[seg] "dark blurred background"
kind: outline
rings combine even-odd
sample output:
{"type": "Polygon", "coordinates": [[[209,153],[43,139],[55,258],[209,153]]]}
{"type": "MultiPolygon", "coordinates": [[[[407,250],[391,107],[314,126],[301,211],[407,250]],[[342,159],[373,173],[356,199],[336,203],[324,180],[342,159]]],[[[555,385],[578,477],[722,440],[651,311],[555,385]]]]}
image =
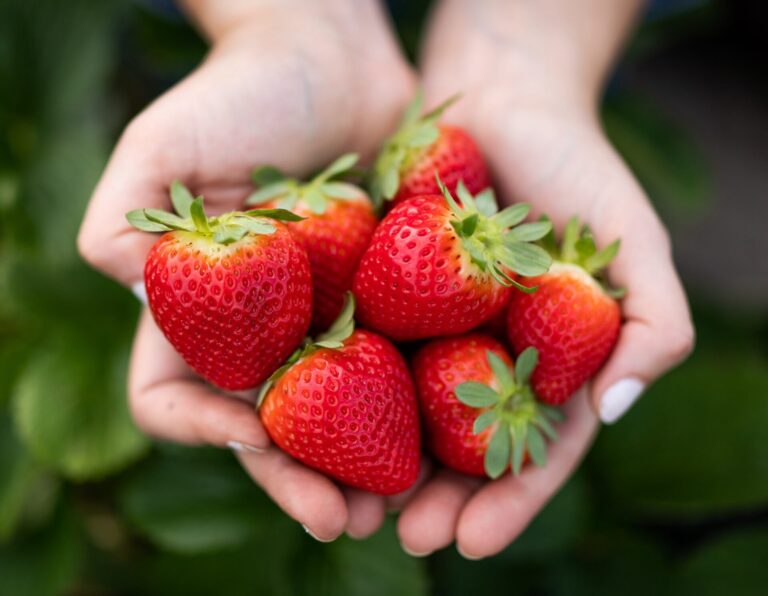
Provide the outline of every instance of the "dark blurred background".
{"type": "MultiPolygon", "coordinates": [[[[95,0],[1,0],[0,5],[0,595],[205,594],[459,595],[484,593],[737,595],[768,594],[768,233],[768,72],[768,11],[765,3],[697,1],[654,3],[611,82],[602,112],[608,133],[648,191],[672,233],[677,260],[692,301],[700,339],[691,360],[658,383],[619,425],[604,430],[582,468],[517,542],[494,559],[470,564],[449,549],[422,561],[400,552],[391,520],[372,540],[319,545],[269,503],[226,452],[152,444],[132,427],[123,392],[129,344],[139,307],[130,294],[84,266],[76,254],[74,239],[85,205],[119,131],[138,110],[190,70],[204,54],[204,44],[169,4],[95,0]]],[[[427,2],[391,2],[399,33],[412,54],[427,2]]]]}

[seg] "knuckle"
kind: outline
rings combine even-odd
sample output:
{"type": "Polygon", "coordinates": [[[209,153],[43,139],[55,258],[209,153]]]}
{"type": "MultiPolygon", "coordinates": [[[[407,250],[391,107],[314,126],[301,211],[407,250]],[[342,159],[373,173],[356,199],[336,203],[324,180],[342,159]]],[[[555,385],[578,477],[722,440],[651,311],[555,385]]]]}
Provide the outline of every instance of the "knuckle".
{"type": "Polygon", "coordinates": [[[86,220],[81,227],[77,239],[77,248],[80,255],[85,261],[94,267],[102,270],[109,259],[105,256],[104,244],[93,232],[90,227],[88,220],[86,220]]]}
{"type": "Polygon", "coordinates": [[[672,360],[677,363],[686,359],[694,349],[695,343],[695,331],[693,326],[689,321],[684,325],[677,325],[669,330],[665,342],[665,349],[672,360]]]}

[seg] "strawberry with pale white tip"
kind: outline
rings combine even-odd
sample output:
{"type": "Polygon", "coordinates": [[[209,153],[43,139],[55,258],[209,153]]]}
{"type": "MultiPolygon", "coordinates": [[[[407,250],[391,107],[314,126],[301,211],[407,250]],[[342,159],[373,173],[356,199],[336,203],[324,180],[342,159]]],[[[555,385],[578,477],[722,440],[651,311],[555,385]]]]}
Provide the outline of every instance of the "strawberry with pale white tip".
{"type": "Polygon", "coordinates": [[[476,194],[491,186],[490,175],[484,159],[476,143],[464,128],[438,123],[442,114],[458,97],[452,97],[427,114],[422,115],[422,97],[419,93],[407,109],[400,127],[384,144],[374,164],[369,186],[374,203],[380,207],[384,201],[390,201],[394,205],[414,196],[440,193],[435,180],[436,173],[451,192],[456,192],[458,183],[462,181],[471,194],[476,194]]]}
{"type": "Polygon", "coordinates": [[[553,232],[543,238],[542,244],[554,259],[550,272],[527,281],[538,286],[538,290],[530,295],[519,293],[512,296],[507,315],[507,330],[510,343],[516,353],[532,345],[540,351],[540,363],[532,378],[533,387],[541,400],[551,404],[560,404],[566,401],[586,382],[593,377],[606,361],[618,339],[621,322],[621,311],[617,300],[624,292],[607,289],[601,272],[614,259],[621,243],[618,239],[599,251],[588,227],[580,225],[578,218],[572,218],[565,227],[562,244],[558,249],[553,232]]]}
{"type": "Polygon", "coordinates": [[[307,332],[311,316],[312,294],[311,276],[307,255],[280,221],[299,221],[301,217],[282,209],[227,213],[214,217],[205,216],[202,197],[194,198],[178,180],[171,186],[171,198],[176,214],[156,209],[141,209],[129,212],[126,217],[133,226],[146,232],[165,232],[153,246],[146,259],[145,280],[149,307],[160,329],[193,370],[212,383],[229,391],[253,388],[270,376],[298,346],[307,332]]]}
{"type": "Polygon", "coordinates": [[[323,331],[336,319],[342,307],[345,293],[351,289],[353,276],[362,255],[369,243],[377,223],[370,199],[362,189],[339,179],[354,167],[358,159],[356,154],[347,154],[338,159],[307,183],[285,177],[275,168],[265,167],[255,170],[251,176],[258,189],[245,201],[248,205],[288,209],[304,217],[302,221],[288,224],[289,230],[308,253],[313,279],[314,295],[312,331],[323,331]]]}

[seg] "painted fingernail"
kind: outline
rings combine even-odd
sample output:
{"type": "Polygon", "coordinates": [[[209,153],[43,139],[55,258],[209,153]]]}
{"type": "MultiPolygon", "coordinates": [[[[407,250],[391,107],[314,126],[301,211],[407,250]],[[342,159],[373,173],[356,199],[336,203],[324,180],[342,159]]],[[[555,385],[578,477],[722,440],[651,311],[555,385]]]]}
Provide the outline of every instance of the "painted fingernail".
{"type": "Polygon", "coordinates": [[[336,539],[333,538],[329,539],[322,539],[315,535],[306,525],[302,524],[302,527],[307,534],[317,541],[323,543],[327,543],[332,542],[336,539]]]}
{"type": "Polygon", "coordinates": [[[637,378],[627,378],[617,382],[606,390],[603,395],[600,404],[600,417],[603,423],[607,424],[611,424],[619,420],[630,408],[643,392],[645,388],[645,384],[637,378]]]}
{"type": "Polygon", "coordinates": [[[403,551],[407,554],[412,557],[419,558],[425,557],[431,555],[433,551],[428,551],[420,552],[411,550],[405,546],[406,545],[401,544],[403,551]]]}
{"type": "Polygon", "coordinates": [[[228,441],[227,446],[232,450],[244,453],[248,453],[259,454],[265,453],[266,449],[261,448],[245,443],[237,441],[228,441]]]}
{"type": "Polygon", "coordinates": [[[458,543],[456,547],[458,552],[463,558],[468,560],[473,561],[479,560],[483,558],[482,556],[476,556],[470,555],[463,551],[459,545],[458,546],[458,543]]]}
{"type": "Polygon", "coordinates": [[[148,303],[148,299],[147,295],[146,288],[144,281],[143,280],[135,283],[131,286],[131,290],[137,298],[142,304],[147,305],[148,303]]]}

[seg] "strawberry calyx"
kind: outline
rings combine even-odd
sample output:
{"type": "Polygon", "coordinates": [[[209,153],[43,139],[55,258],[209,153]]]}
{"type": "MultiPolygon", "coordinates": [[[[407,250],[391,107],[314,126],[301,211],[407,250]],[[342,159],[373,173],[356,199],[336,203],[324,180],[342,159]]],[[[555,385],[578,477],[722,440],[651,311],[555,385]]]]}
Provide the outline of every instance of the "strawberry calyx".
{"type": "Polygon", "coordinates": [[[246,212],[235,211],[212,217],[206,216],[202,196],[193,197],[189,190],[176,179],[170,187],[170,196],[175,213],[153,208],[136,209],[127,213],[126,218],[132,226],[142,231],[151,232],[185,231],[192,232],[211,239],[215,242],[225,245],[238,241],[248,234],[273,234],[276,227],[264,218],[280,221],[299,221],[303,218],[285,209],[275,209],[253,210],[246,212]]]}
{"type": "MultiPolygon", "coordinates": [[[[539,243],[550,255],[556,263],[570,265],[579,267],[596,280],[603,290],[609,295],[615,298],[622,298],[625,293],[625,289],[609,287],[605,278],[605,269],[616,256],[620,248],[621,240],[617,239],[602,249],[598,250],[591,230],[588,225],[580,223],[579,218],[574,216],[567,223],[563,231],[562,240],[559,247],[553,229],[540,239],[539,243]]],[[[540,221],[549,221],[547,217],[543,217],[540,221]]]]}
{"type": "Polygon", "coordinates": [[[492,190],[486,189],[473,198],[461,181],[456,188],[458,202],[437,176],[437,183],[451,210],[453,216],[450,222],[472,260],[481,270],[486,271],[501,285],[515,287],[529,294],[537,289],[523,286],[511,276],[510,272],[529,277],[541,275],[548,271],[553,259],[547,251],[533,242],[542,238],[551,231],[551,222],[545,221],[522,223],[530,210],[530,205],[519,203],[499,211],[492,190]]]}
{"type": "Polygon", "coordinates": [[[274,383],[279,378],[302,359],[321,349],[338,349],[344,346],[344,341],[350,337],[354,330],[354,318],[355,304],[354,295],[348,291],[345,296],[345,301],[339,316],[329,329],[315,338],[306,337],[301,346],[292,353],[283,365],[274,372],[262,386],[258,394],[257,407],[261,404],[274,383]]]}
{"type": "Polygon", "coordinates": [[[423,104],[423,93],[419,91],[406,110],[398,130],[385,141],[373,167],[369,183],[369,188],[375,207],[380,208],[385,200],[392,200],[397,193],[400,183],[400,177],[404,167],[412,156],[435,143],[439,137],[440,133],[437,123],[444,111],[458,99],[458,94],[451,97],[426,114],[421,115],[423,104]]]}
{"type": "Polygon", "coordinates": [[[261,205],[275,200],[279,208],[291,210],[295,208],[299,202],[303,202],[313,213],[320,215],[326,212],[331,201],[336,200],[353,200],[361,196],[360,188],[337,179],[350,172],[358,161],[358,154],[349,153],[340,157],[308,182],[304,183],[296,179],[286,177],[280,170],[271,166],[266,166],[255,169],[250,176],[258,189],[245,200],[247,205],[261,205]]]}
{"type": "Polygon", "coordinates": [[[486,384],[473,381],[463,382],[455,388],[455,395],[463,404],[482,410],[473,424],[473,433],[478,434],[492,427],[492,434],[485,453],[484,465],[487,475],[495,480],[510,466],[514,475],[519,474],[526,451],[535,464],[541,467],[547,464],[546,438],[556,442],[558,436],[553,424],[561,421],[565,418],[560,410],[539,402],[529,384],[530,377],[538,361],[538,351],[531,346],[520,354],[512,371],[497,354],[490,350],[485,352],[499,390],[494,389],[486,384]]]}

